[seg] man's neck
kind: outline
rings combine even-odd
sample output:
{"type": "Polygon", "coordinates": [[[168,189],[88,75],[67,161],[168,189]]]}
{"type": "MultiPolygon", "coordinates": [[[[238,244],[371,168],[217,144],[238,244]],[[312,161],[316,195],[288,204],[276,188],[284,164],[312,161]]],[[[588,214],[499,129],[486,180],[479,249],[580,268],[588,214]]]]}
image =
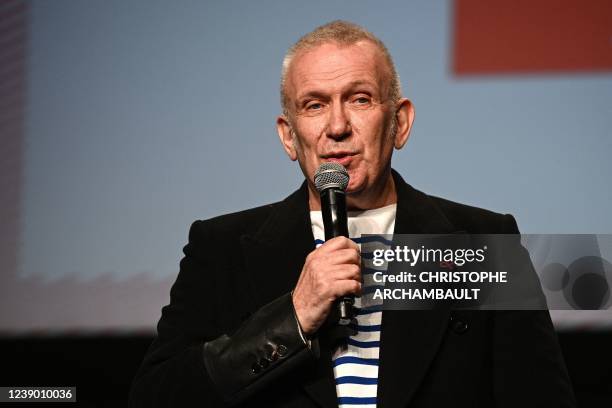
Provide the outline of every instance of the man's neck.
{"type": "MultiPolygon", "coordinates": [[[[369,210],[384,207],[393,204],[397,202],[397,194],[393,178],[390,173],[384,184],[377,188],[374,188],[367,192],[356,193],[347,195],[347,210],[369,210]]],[[[311,211],[321,211],[320,196],[316,188],[309,183],[309,207],[311,211]]]]}

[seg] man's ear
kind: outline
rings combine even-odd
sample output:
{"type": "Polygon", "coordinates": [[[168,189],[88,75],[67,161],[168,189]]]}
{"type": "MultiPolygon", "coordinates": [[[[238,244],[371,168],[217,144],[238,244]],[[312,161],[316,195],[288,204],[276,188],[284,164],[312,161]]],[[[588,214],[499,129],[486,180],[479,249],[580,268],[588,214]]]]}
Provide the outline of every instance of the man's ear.
{"type": "Polygon", "coordinates": [[[415,115],[414,107],[410,100],[403,98],[398,102],[395,114],[397,122],[397,130],[394,142],[394,147],[399,150],[404,146],[408,139],[415,115]]]}
{"type": "Polygon", "coordinates": [[[282,145],[289,158],[293,161],[297,160],[297,153],[294,141],[293,133],[291,127],[287,118],[283,114],[277,118],[276,123],[277,131],[282,145]]]}

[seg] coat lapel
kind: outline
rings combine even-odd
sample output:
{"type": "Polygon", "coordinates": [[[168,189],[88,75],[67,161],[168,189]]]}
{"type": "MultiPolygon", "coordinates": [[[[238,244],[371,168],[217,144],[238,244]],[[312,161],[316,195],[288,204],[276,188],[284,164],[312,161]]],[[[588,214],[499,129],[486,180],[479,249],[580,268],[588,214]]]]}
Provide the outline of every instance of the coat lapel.
{"type": "MultiPolygon", "coordinates": [[[[413,397],[435,356],[448,325],[450,312],[448,308],[438,310],[410,311],[398,311],[384,310],[382,316],[382,325],[379,361],[378,407],[405,407],[413,397]]],[[[394,234],[441,234],[457,232],[455,228],[426,195],[412,188],[394,170],[393,174],[398,196],[398,201],[394,234]]]]}
{"type": "Polygon", "coordinates": [[[290,291],[294,288],[301,271],[306,255],[314,249],[314,240],[310,224],[307,193],[307,188],[304,183],[301,188],[281,202],[275,205],[268,218],[255,234],[242,236],[241,242],[248,274],[256,303],[261,306],[290,291]]]}
{"type": "MultiPolygon", "coordinates": [[[[249,276],[256,309],[278,297],[293,290],[301,272],[306,256],[315,248],[308,205],[308,192],[306,182],[301,188],[277,205],[257,233],[240,237],[248,276],[249,276]]],[[[336,393],[333,374],[331,346],[322,338],[319,344],[319,360],[312,372],[308,373],[303,388],[321,407],[337,407],[336,393]]]]}

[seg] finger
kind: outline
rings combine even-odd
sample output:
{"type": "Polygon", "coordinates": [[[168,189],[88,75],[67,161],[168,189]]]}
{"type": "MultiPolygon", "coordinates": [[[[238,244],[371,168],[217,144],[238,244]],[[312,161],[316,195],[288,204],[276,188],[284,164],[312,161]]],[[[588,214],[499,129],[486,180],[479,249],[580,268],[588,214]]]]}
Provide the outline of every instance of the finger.
{"type": "Polygon", "coordinates": [[[350,239],[343,236],[339,236],[326,241],[326,242],[318,248],[322,248],[328,251],[334,250],[342,248],[349,248],[353,247],[358,249],[358,246],[350,239]]]}
{"type": "Polygon", "coordinates": [[[358,252],[351,248],[352,249],[339,249],[335,251],[328,253],[324,254],[325,259],[332,265],[351,264],[361,265],[361,258],[359,252],[358,252]]]}
{"type": "Polygon", "coordinates": [[[350,279],[342,280],[336,281],[333,286],[333,290],[332,292],[334,297],[337,298],[348,295],[355,295],[359,296],[361,294],[361,290],[362,286],[360,282],[350,279]]]}
{"type": "Polygon", "coordinates": [[[350,239],[348,239],[349,248],[352,248],[359,252],[360,252],[360,248],[358,244],[354,241],[350,239]]]}
{"type": "Polygon", "coordinates": [[[348,264],[336,269],[331,273],[329,274],[330,278],[335,281],[344,280],[355,280],[361,282],[361,270],[360,266],[353,264],[348,264]]]}

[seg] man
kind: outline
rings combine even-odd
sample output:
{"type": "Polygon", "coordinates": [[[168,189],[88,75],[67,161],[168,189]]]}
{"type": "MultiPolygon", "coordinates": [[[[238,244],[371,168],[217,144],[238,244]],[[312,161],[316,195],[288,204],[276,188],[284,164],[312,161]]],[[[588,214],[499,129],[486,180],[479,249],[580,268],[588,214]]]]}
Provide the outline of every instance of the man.
{"type": "Polygon", "coordinates": [[[362,271],[358,244],[341,236],[315,247],[315,238],[321,240],[320,201],[312,177],[321,163],[334,160],[345,166],[350,176],[347,197],[351,237],[366,233],[518,233],[516,222],[510,217],[432,197],[410,187],[391,167],[392,151],[405,145],[415,116],[411,101],[401,97],[399,82],[391,57],[382,42],[361,27],[340,20],[325,25],[304,36],[289,51],[283,63],[281,87],[283,113],[276,121],[281,142],[290,159],[298,161],[306,180],[300,189],[281,202],[192,224],[169,306],[164,307],[156,338],[133,384],[131,406],[244,406],[330,407],[337,406],[422,407],[525,406],[570,407],[575,403],[548,311],[501,311],[455,312],[445,309],[425,311],[371,311],[359,308],[357,331],[348,338],[348,347],[338,348],[332,340],[334,303],[340,296],[361,294],[362,271]]]}

